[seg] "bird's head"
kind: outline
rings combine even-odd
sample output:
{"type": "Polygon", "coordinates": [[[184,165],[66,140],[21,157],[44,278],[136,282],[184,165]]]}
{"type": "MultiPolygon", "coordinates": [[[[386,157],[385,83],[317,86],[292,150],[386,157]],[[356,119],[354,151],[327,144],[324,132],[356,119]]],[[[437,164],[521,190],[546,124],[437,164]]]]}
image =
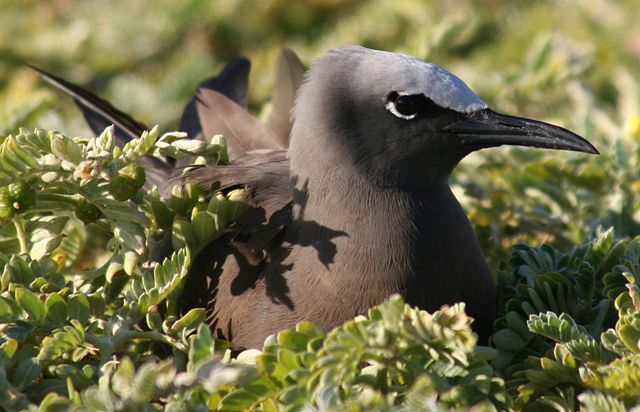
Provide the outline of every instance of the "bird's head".
{"type": "Polygon", "coordinates": [[[472,151],[506,144],[597,153],[596,149],[586,140],[563,128],[539,121],[501,114],[492,110],[459,78],[436,65],[405,55],[372,50],[357,45],[334,50],[314,63],[299,93],[294,110],[294,123],[291,139],[290,154],[293,168],[317,167],[314,161],[321,159],[332,159],[337,162],[346,162],[379,185],[417,189],[446,180],[457,163],[472,151]]]}

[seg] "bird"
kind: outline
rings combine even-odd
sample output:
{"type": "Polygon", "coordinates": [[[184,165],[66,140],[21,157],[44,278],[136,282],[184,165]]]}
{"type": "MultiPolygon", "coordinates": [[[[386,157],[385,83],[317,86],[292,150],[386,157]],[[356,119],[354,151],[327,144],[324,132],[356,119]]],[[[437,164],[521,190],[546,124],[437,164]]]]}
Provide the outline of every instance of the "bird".
{"type": "MultiPolygon", "coordinates": [[[[183,125],[191,135],[207,136],[221,131],[228,139],[230,165],[192,168],[183,179],[221,190],[244,188],[249,209],[224,237],[215,240],[195,257],[182,297],[182,308],[206,307],[211,330],[239,348],[260,348],[267,337],[305,319],[328,331],[398,293],[409,304],[430,311],[458,302],[464,302],[480,342],[488,342],[496,312],[496,286],[468,217],[449,186],[450,175],[461,159],[473,152],[506,144],[598,154],[597,149],[581,136],[556,125],[494,111],[458,77],[439,66],[411,56],[352,45],[331,50],[313,63],[302,78],[299,65],[291,55],[283,60],[285,92],[280,92],[278,127],[259,122],[246,111],[246,63],[239,72],[226,67],[216,81],[203,82],[184,112],[183,125]],[[236,94],[230,92],[224,78],[236,78],[236,94]]],[[[102,102],[91,97],[93,111],[102,102]]],[[[77,102],[77,89],[70,90],[77,102]]]]}

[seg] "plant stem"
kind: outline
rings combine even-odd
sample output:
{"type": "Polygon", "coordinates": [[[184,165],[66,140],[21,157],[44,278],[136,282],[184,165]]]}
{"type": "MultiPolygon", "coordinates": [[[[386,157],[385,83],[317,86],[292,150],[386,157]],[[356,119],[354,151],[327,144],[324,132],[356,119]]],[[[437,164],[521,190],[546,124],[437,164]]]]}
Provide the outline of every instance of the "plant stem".
{"type": "Polygon", "coordinates": [[[123,343],[127,343],[132,340],[137,339],[147,340],[164,343],[187,353],[188,349],[184,344],[158,332],[150,331],[141,331],[129,330],[127,331],[122,331],[114,335],[111,340],[112,345],[117,351],[119,345],[123,343]]]}
{"type": "Polygon", "coordinates": [[[16,234],[20,244],[20,253],[25,254],[29,253],[28,241],[27,237],[22,220],[19,216],[14,216],[12,219],[16,230],[16,234]]]}

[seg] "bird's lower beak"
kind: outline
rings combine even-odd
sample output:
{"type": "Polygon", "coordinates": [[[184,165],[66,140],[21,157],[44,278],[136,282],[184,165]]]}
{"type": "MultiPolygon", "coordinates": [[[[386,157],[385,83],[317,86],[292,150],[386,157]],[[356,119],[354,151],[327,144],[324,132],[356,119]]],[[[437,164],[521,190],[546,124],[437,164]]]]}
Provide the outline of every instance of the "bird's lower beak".
{"type": "Polygon", "coordinates": [[[464,120],[452,123],[442,128],[444,132],[453,134],[460,138],[463,145],[473,150],[504,145],[515,145],[575,151],[597,154],[599,153],[593,145],[580,136],[564,128],[540,121],[501,114],[489,109],[484,109],[472,113],[464,120]]]}

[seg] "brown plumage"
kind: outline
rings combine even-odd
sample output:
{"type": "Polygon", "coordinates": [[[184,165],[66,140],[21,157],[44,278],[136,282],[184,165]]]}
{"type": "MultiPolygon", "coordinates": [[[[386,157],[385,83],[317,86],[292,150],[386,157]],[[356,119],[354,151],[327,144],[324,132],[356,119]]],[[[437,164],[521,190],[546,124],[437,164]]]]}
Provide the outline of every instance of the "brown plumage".
{"type": "MultiPolygon", "coordinates": [[[[363,312],[396,292],[410,303],[432,311],[444,304],[465,301],[482,341],[487,339],[495,313],[495,287],[471,225],[448,185],[449,174],[462,158],[474,150],[508,144],[597,152],[587,141],[567,130],[546,123],[495,113],[456,76],[436,66],[407,56],[354,47],[334,50],[313,65],[296,97],[291,132],[284,122],[298,70],[280,70],[286,89],[273,91],[280,101],[272,107],[278,111],[265,126],[250,115],[237,96],[246,96],[246,83],[235,84],[245,92],[235,93],[214,88],[199,90],[188,110],[194,130],[185,130],[192,135],[222,133],[227,135],[231,165],[212,168],[197,167],[186,178],[222,190],[245,186],[251,208],[225,235],[200,252],[194,261],[182,298],[183,308],[207,307],[212,329],[240,347],[259,347],[266,336],[306,318],[327,330],[363,312]]],[[[223,70],[231,79],[246,79],[245,72],[238,76],[223,70]]],[[[296,59],[285,58],[285,63],[296,68],[296,59]]]]}

